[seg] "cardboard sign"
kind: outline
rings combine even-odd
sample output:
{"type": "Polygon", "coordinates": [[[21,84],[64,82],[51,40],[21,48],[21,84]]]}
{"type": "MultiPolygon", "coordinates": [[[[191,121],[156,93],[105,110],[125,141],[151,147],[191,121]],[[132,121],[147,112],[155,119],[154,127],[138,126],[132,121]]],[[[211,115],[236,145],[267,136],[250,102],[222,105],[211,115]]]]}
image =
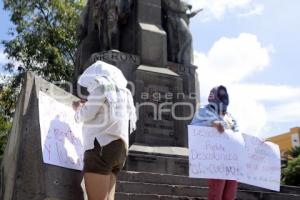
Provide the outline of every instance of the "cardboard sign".
{"type": "Polygon", "coordinates": [[[39,92],[39,113],[41,136],[41,142],[43,155],[43,159],[44,163],[50,164],[71,169],[82,170],[83,166],[83,153],[82,130],[82,124],[76,123],[74,118],[75,112],[72,108],[65,105],[57,101],[46,94],[42,92],[39,92]]]}
{"type": "Polygon", "coordinates": [[[227,130],[221,134],[214,128],[197,126],[189,126],[189,171],[190,177],[195,178],[217,179],[234,180],[248,184],[257,186],[277,191],[279,191],[280,183],[280,153],[278,145],[268,142],[264,142],[256,137],[227,130]]]}
{"type": "Polygon", "coordinates": [[[269,142],[265,142],[254,136],[243,134],[244,139],[245,143],[245,148],[244,148],[247,157],[245,159],[244,172],[243,176],[239,176],[239,181],[248,184],[277,191],[281,190],[280,189],[281,165],[280,151],[279,146],[273,143],[269,142]]]}

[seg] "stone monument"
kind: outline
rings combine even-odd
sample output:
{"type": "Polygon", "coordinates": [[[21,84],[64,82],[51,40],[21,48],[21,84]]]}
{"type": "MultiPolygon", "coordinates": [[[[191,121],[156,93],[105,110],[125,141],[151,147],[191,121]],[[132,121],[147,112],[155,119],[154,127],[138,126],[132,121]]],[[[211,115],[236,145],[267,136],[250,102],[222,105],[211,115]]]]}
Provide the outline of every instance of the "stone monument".
{"type": "Polygon", "coordinates": [[[54,85],[36,76],[29,71],[24,78],[23,85],[17,104],[15,112],[13,125],[5,151],[0,170],[0,199],[5,200],[84,200],[83,191],[81,187],[82,176],[80,171],[73,170],[45,164],[43,160],[41,142],[41,135],[40,128],[38,99],[40,90],[63,104],[71,106],[71,102],[79,99],[54,85]]]}
{"type": "MultiPolygon", "coordinates": [[[[79,44],[77,53],[74,80],[82,73],[84,69],[97,60],[101,60],[115,65],[120,68],[130,83],[129,86],[134,96],[139,118],[136,132],[130,136],[131,146],[129,150],[129,156],[125,169],[133,171],[145,171],[163,173],[188,175],[187,126],[194,113],[198,95],[196,67],[192,63],[192,57],[191,35],[187,27],[188,21],[181,21],[190,18],[186,8],[191,9],[189,6],[177,0],[170,1],[154,0],[88,0],[87,5],[84,10],[78,28],[78,34],[79,44]],[[172,45],[176,46],[173,52],[172,45]],[[170,6],[174,4],[176,9],[170,6]],[[174,30],[179,30],[176,34],[174,30]]],[[[84,200],[84,194],[80,185],[83,176],[79,171],[48,165],[43,162],[41,144],[38,99],[40,91],[46,93],[60,102],[70,106],[73,101],[79,99],[29,72],[28,72],[24,80],[15,113],[13,126],[0,168],[0,200],[84,200]]],[[[79,95],[81,90],[76,90],[79,95]]]]}
{"type": "MultiPolygon", "coordinates": [[[[97,60],[101,60],[112,64],[120,68],[130,83],[129,86],[133,93],[139,118],[136,131],[130,138],[131,148],[127,166],[129,170],[149,170],[149,162],[153,163],[153,170],[170,173],[174,172],[161,162],[168,162],[177,157],[178,152],[184,152],[184,166],[177,166],[185,169],[179,169],[174,173],[187,173],[187,126],[195,111],[197,100],[199,96],[197,85],[198,80],[196,72],[196,68],[193,64],[192,36],[188,27],[190,18],[196,15],[200,10],[192,12],[192,6],[180,0],[104,0],[89,0],[81,16],[78,34],[80,43],[77,53],[76,71],[74,79],[74,83],[85,68],[97,60]],[[167,156],[167,160],[159,161],[157,157],[148,159],[147,156],[156,154],[167,156]],[[166,150],[161,152],[161,146],[166,150]]],[[[81,94],[80,86],[77,93],[81,94]]],[[[174,165],[173,161],[168,165],[174,165]]]]}
{"type": "MultiPolygon", "coordinates": [[[[102,60],[115,65],[120,68],[130,82],[129,86],[133,93],[139,117],[136,132],[129,137],[131,145],[125,170],[119,174],[118,178],[116,199],[198,199],[206,196],[207,181],[191,179],[187,177],[174,175],[188,175],[187,126],[194,113],[199,95],[198,80],[192,57],[192,38],[188,28],[189,19],[201,10],[191,12],[191,6],[180,0],[88,0],[78,27],[78,38],[80,42],[77,53],[76,72],[74,77],[75,81],[86,67],[98,60],[102,60]]],[[[39,109],[39,92],[46,94],[65,106],[71,107],[72,102],[79,99],[71,94],[36,76],[29,71],[24,78],[23,85],[17,104],[13,125],[0,167],[0,200],[86,200],[84,191],[81,186],[82,178],[82,172],[43,163],[39,109]]],[[[246,187],[241,183],[238,199],[299,199],[299,188],[285,186],[280,188],[285,194],[271,192],[254,187],[246,187]]]]}

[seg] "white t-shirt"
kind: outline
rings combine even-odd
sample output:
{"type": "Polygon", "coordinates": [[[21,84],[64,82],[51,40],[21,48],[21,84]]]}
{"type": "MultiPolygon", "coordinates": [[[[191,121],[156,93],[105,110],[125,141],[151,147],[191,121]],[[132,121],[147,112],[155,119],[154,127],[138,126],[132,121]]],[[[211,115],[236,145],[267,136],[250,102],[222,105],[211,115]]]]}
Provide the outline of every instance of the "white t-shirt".
{"type": "Polygon", "coordinates": [[[94,139],[96,138],[101,146],[104,146],[115,140],[122,139],[124,142],[127,149],[128,149],[129,127],[129,123],[130,115],[135,114],[135,108],[133,103],[133,99],[131,93],[128,89],[120,89],[117,93],[118,99],[116,102],[112,102],[108,103],[106,98],[104,95],[104,91],[103,87],[98,87],[92,91],[88,97],[87,102],[81,107],[77,111],[75,115],[75,120],[78,122],[83,122],[83,142],[84,150],[93,149],[94,147],[94,139]]]}

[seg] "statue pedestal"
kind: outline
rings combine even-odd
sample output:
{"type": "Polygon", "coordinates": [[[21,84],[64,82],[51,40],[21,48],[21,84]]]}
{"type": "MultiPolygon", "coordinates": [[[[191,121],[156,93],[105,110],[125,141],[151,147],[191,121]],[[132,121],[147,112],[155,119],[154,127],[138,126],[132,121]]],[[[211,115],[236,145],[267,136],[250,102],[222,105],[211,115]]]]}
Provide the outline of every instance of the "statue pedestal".
{"type": "Polygon", "coordinates": [[[149,146],[134,144],[129,148],[129,153],[125,167],[125,170],[132,171],[157,173],[166,174],[183,175],[188,176],[189,170],[188,149],[183,147],[169,147],[149,146]]]}
{"type": "MultiPolygon", "coordinates": [[[[139,115],[139,119],[137,123],[138,130],[137,131],[135,141],[140,144],[160,146],[176,146],[181,137],[180,133],[176,132],[176,122],[172,115],[172,110],[174,110],[174,104],[179,101],[176,94],[182,93],[182,80],[179,75],[166,68],[151,67],[142,65],[137,68],[135,73],[136,83],[136,90],[135,99],[137,112],[139,115]]],[[[173,114],[175,115],[175,110],[173,114]]]]}
{"type": "Polygon", "coordinates": [[[115,65],[122,71],[127,79],[130,83],[130,88],[134,97],[138,118],[137,129],[130,137],[130,142],[129,157],[126,166],[126,170],[136,170],[166,173],[187,174],[188,166],[188,160],[187,153],[181,155],[180,152],[187,152],[188,140],[187,126],[194,114],[195,110],[196,99],[195,90],[195,67],[191,66],[187,67],[173,63],[169,63],[169,68],[153,66],[141,65],[139,56],[127,54],[117,51],[109,51],[107,52],[96,53],[92,55],[88,64],[91,64],[98,60],[101,60],[115,65]]]}
{"type": "Polygon", "coordinates": [[[141,59],[145,65],[146,64],[156,66],[166,66],[167,62],[167,54],[166,35],[165,31],[163,31],[162,27],[156,25],[144,23],[139,23],[140,44],[141,44],[139,48],[139,54],[141,55],[141,59]]]}
{"type": "Polygon", "coordinates": [[[20,93],[14,118],[13,125],[5,151],[0,170],[0,200],[44,200],[48,199],[65,200],[84,200],[82,189],[80,185],[82,180],[82,175],[80,171],[73,170],[46,164],[43,162],[39,114],[39,103],[38,99],[40,90],[60,102],[67,105],[71,105],[72,101],[76,101],[79,99],[52,84],[36,76],[32,73],[28,72],[25,78],[21,93],[20,93]]]}
{"type": "Polygon", "coordinates": [[[137,50],[143,64],[151,66],[161,67],[165,67],[167,64],[167,36],[164,30],[161,25],[161,0],[137,0],[137,12],[138,34],[138,48],[137,50]]]}

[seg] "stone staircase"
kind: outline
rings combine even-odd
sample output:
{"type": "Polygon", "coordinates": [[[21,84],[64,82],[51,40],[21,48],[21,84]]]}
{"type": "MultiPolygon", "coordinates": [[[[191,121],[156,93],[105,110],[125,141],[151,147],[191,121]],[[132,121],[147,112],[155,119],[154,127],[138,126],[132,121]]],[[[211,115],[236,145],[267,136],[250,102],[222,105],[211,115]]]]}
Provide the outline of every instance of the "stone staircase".
{"type": "MultiPolygon", "coordinates": [[[[206,199],[208,189],[206,180],[202,179],[192,179],[186,176],[163,174],[144,172],[122,171],[118,177],[116,192],[116,200],[195,200],[206,199]]],[[[281,188],[281,192],[276,192],[243,184],[239,184],[239,189],[237,199],[246,200],[300,200],[300,187],[282,186],[281,188]]]]}

